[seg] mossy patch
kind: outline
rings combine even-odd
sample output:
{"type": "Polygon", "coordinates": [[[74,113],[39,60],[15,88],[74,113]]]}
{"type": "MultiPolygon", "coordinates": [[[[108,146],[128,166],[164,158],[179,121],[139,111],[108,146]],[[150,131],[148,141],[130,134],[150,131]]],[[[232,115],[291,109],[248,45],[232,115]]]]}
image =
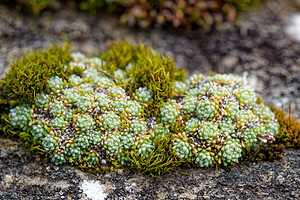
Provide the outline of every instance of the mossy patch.
{"type": "Polygon", "coordinates": [[[126,151],[125,153],[128,159],[128,168],[132,170],[139,170],[143,173],[148,174],[153,176],[155,175],[159,175],[183,165],[186,166],[192,165],[191,161],[184,160],[177,156],[172,146],[172,137],[168,136],[166,137],[159,137],[154,141],[155,145],[155,149],[146,159],[140,156],[136,148],[134,147],[131,149],[126,151]]]}
{"type": "Polygon", "coordinates": [[[154,101],[149,104],[149,108],[145,113],[147,117],[157,115],[157,112],[152,112],[159,110],[163,102],[167,100],[171,95],[173,88],[174,81],[183,81],[185,77],[185,73],[184,70],[176,70],[175,67],[174,60],[164,56],[161,56],[155,51],[151,48],[144,45],[145,44],[133,45],[127,42],[122,40],[117,43],[113,44],[110,50],[99,56],[107,62],[104,66],[104,70],[105,70],[112,74],[118,69],[126,70],[128,78],[130,82],[123,83],[126,89],[130,94],[134,93],[137,88],[145,86],[150,89],[154,99],[154,101]]]}
{"type": "MultiPolygon", "coordinates": [[[[173,59],[161,56],[152,49],[142,44],[136,46],[129,44],[125,41],[120,41],[119,44],[115,43],[110,50],[101,55],[100,58],[88,58],[80,54],[69,54],[68,45],[61,47],[53,44],[50,49],[33,52],[22,59],[12,64],[12,68],[5,78],[1,88],[0,106],[4,108],[1,114],[0,132],[12,136],[18,136],[28,149],[36,155],[50,160],[55,153],[57,162],[63,161],[90,173],[105,172],[109,167],[105,163],[109,163],[112,169],[125,166],[133,170],[138,170],[151,175],[159,175],[180,166],[189,167],[195,166],[195,156],[197,155],[198,163],[208,162],[207,166],[233,168],[238,162],[245,163],[262,160],[271,160],[281,158],[285,147],[299,148],[300,144],[299,133],[300,123],[289,115],[271,105],[273,112],[264,104],[262,99],[251,94],[255,102],[236,101],[236,105],[241,105],[240,111],[244,116],[236,115],[234,103],[228,109],[232,116],[218,108],[223,107],[225,111],[227,104],[222,104],[219,99],[234,101],[235,97],[243,86],[240,82],[242,78],[228,74],[207,77],[201,76],[195,76],[192,80],[188,79],[187,88],[198,89],[209,83],[210,90],[194,97],[185,92],[182,96],[172,93],[175,81],[183,81],[184,71],[175,70],[173,59]],[[73,119],[64,121],[64,127],[53,126],[53,117],[58,114],[63,119],[69,109],[76,111],[72,113],[73,119]],[[245,125],[254,115],[257,122],[248,133],[256,133],[255,138],[241,135],[245,125]],[[35,94],[42,91],[52,97],[39,106],[34,106],[35,94]],[[11,122],[23,124],[22,117],[28,118],[28,112],[32,117],[25,132],[14,128],[11,122]],[[37,121],[34,131],[44,129],[47,133],[47,140],[39,139],[36,133],[31,134],[32,126],[37,121]],[[266,131],[268,120],[276,127],[280,124],[279,132],[273,131],[274,135],[266,131]],[[21,110],[16,109],[8,114],[8,108],[23,103],[32,104],[21,110]],[[91,103],[82,109],[78,109],[83,105],[76,104],[88,95],[91,103]],[[53,81],[68,83],[60,88],[60,84],[47,87],[47,80],[53,77],[53,81]],[[116,85],[104,72],[114,76],[117,70],[121,70],[116,85]],[[212,89],[221,87],[228,92],[224,95],[215,94],[212,89]],[[51,153],[44,150],[47,143],[55,143],[55,149],[47,148],[51,153]],[[77,84],[69,76],[74,73],[78,76],[76,80],[84,81],[77,84]],[[57,113],[53,111],[58,100],[62,109],[57,113]],[[142,88],[148,88],[153,97],[141,95],[148,92],[142,88]],[[135,98],[138,87],[142,90],[140,98],[135,98]],[[196,100],[189,103],[183,101],[187,96],[196,100]],[[208,161],[198,156],[206,154],[211,156],[208,161]],[[232,152],[237,154],[235,159],[229,158],[232,152]],[[68,92],[72,98],[64,98],[68,92]],[[25,95],[25,91],[29,92],[30,96],[25,95]],[[89,159],[96,163],[91,165],[89,159]],[[203,96],[208,98],[204,103],[203,96]],[[265,140],[260,144],[258,139],[265,140]],[[16,90],[24,93],[16,94],[16,90]],[[103,98],[107,100],[105,107],[103,98]],[[72,151],[66,150],[69,146],[72,151]],[[15,117],[19,113],[21,117],[15,117]],[[215,134],[215,130],[221,133],[215,134]],[[66,137],[60,137],[64,133],[66,137]],[[18,67],[23,70],[17,71],[18,67]],[[70,84],[71,79],[74,83],[70,84]]],[[[243,101],[244,93],[239,95],[243,101]]]]}
{"type": "Polygon", "coordinates": [[[280,130],[278,135],[276,135],[276,143],[280,144],[284,144],[286,147],[290,147],[299,149],[300,147],[300,122],[295,119],[295,118],[291,116],[291,109],[289,106],[289,113],[287,113],[278,108],[277,108],[273,105],[269,106],[275,114],[278,121],[280,125],[280,130]]]}
{"type": "Polygon", "coordinates": [[[19,104],[22,102],[27,102],[32,103],[34,99],[36,94],[44,90],[47,90],[47,80],[54,75],[62,76],[67,78],[68,74],[64,69],[64,65],[71,60],[70,51],[69,53],[70,44],[64,44],[66,45],[60,46],[52,43],[49,50],[43,50],[33,51],[22,58],[22,59],[15,61],[11,64],[9,72],[6,75],[4,79],[4,94],[8,100],[13,100],[13,105],[19,104]]]}

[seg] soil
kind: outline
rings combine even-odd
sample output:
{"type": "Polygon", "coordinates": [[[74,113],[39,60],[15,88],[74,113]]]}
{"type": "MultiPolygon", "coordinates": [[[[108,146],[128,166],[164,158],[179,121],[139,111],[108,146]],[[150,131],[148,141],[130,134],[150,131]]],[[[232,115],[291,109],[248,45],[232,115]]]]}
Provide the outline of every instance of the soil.
{"type": "MultiPolygon", "coordinates": [[[[300,120],[300,44],[294,41],[285,34],[284,29],[289,19],[289,15],[300,10],[300,1],[286,0],[272,0],[246,13],[242,13],[237,26],[226,24],[216,30],[179,30],[135,29],[119,24],[118,17],[102,13],[94,16],[63,5],[47,10],[38,18],[19,12],[12,8],[4,5],[0,5],[0,76],[4,75],[12,61],[24,55],[31,49],[45,48],[49,46],[49,41],[62,44],[65,40],[72,42],[72,51],[80,51],[92,56],[101,51],[107,50],[114,40],[126,39],[130,42],[135,43],[143,42],[152,47],[163,54],[175,58],[176,68],[185,68],[189,74],[196,73],[206,74],[212,71],[223,73],[234,73],[247,76],[249,82],[267,102],[288,110],[288,105],[291,101],[292,115],[300,120]]],[[[87,181],[104,186],[103,195],[98,197],[110,199],[300,199],[300,150],[287,149],[284,158],[280,160],[269,162],[254,163],[250,165],[240,165],[232,170],[222,169],[179,169],[154,178],[124,169],[95,176],[86,174],[70,166],[62,166],[58,167],[34,157],[16,139],[0,136],[0,199],[88,199],[88,193],[82,185],[87,181]]]]}

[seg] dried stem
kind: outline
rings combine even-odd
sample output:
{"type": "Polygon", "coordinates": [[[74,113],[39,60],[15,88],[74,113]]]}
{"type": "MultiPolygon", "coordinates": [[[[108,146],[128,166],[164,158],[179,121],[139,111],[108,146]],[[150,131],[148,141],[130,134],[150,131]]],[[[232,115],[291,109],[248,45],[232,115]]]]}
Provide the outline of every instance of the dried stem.
{"type": "Polygon", "coordinates": [[[100,71],[111,78],[112,78],[115,83],[118,84],[117,80],[109,73],[106,71],[102,69],[99,69],[99,71],[100,71]]]}

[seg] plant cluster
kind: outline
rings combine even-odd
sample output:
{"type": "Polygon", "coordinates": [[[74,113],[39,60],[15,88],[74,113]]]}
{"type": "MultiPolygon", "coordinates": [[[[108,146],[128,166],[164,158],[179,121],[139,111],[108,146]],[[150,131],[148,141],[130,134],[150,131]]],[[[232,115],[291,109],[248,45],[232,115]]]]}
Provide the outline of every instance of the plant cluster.
{"type": "MultiPolygon", "coordinates": [[[[260,3],[260,0],[232,0],[234,1],[218,0],[209,1],[203,0],[194,1],[180,0],[163,0],[157,1],[145,0],[147,1],[135,0],[130,1],[126,0],[114,0],[107,7],[116,6],[122,7],[124,11],[122,13],[120,21],[131,26],[147,27],[152,26],[161,27],[170,25],[176,28],[178,27],[191,28],[199,26],[202,27],[207,28],[220,23],[227,22],[233,23],[235,20],[239,11],[248,9],[249,8],[260,3]]],[[[82,4],[86,4],[84,1],[82,4]]]]}
{"type": "Polygon", "coordinates": [[[186,83],[177,81],[174,85],[175,96],[183,96],[180,100],[174,99],[163,104],[160,108],[158,119],[150,124],[143,117],[143,112],[147,108],[145,103],[152,100],[152,92],[146,87],[137,88],[134,97],[127,95],[125,89],[117,85],[108,77],[102,74],[92,66],[97,66],[92,60],[78,53],[71,54],[76,61],[85,68],[81,76],[72,75],[67,79],[57,76],[51,76],[47,82],[50,93],[38,95],[33,110],[27,105],[22,105],[11,109],[9,116],[12,125],[24,131],[30,130],[31,135],[41,140],[44,150],[50,153],[56,164],[64,161],[58,157],[65,158],[79,159],[83,156],[87,156],[94,163],[98,163],[93,157],[97,156],[99,160],[112,159],[121,159],[121,163],[126,163],[123,158],[124,150],[129,149],[135,145],[140,156],[147,158],[155,148],[154,139],[161,137],[173,137],[173,151],[183,160],[192,159],[194,163],[204,166],[211,165],[220,158],[225,166],[235,164],[242,156],[242,145],[255,149],[265,142],[259,139],[267,135],[272,139],[278,132],[279,127],[274,115],[268,107],[262,104],[256,104],[256,97],[254,92],[242,84],[241,78],[230,74],[226,74],[207,77],[202,76],[194,76],[189,78],[186,83]],[[167,127],[177,123],[185,124],[183,133],[172,131],[167,127]],[[108,80],[108,84],[98,84],[94,81],[104,77],[108,80]],[[188,92],[193,89],[202,90],[196,94],[188,92]],[[91,141],[95,139],[99,141],[97,146],[91,141]]]}
{"type": "MultiPolygon", "coordinates": [[[[261,0],[233,0],[229,1],[223,0],[210,0],[212,1],[202,0],[191,1],[183,0],[109,0],[111,1],[103,0],[80,0],[76,2],[81,10],[86,10],[92,13],[96,13],[101,10],[105,10],[109,12],[121,14],[120,21],[131,26],[138,26],[143,27],[154,26],[159,27],[171,25],[176,28],[179,27],[191,28],[196,26],[207,27],[224,22],[225,21],[232,23],[236,18],[239,11],[242,11],[259,4],[261,0]]],[[[31,12],[33,15],[38,16],[42,10],[52,5],[52,0],[14,0],[13,4],[17,4],[17,8],[31,12]]]]}
{"type": "MultiPolygon", "coordinates": [[[[198,75],[193,75],[184,81],[175,74],[181,74],[168,64],[160,66],[171,69],[168,74],[160,73],[153,77],[157,80],[168,78],[166,82],[157,84],[153,79],[148,82],[134,73],[132,69],[143,69],[149,72],[154,73],[149,66],[142,66],[142,56],[148,54],[146,63],[157,62],[153,65],[164,64],[164,59],[151,52],[143,45],[136,47],[123,42],[97,58],[88,58],[80,53],[71,53],[72,60],[68,63],[63,63],[64,73],[46,77],[44,89],[35,95],[34,100],[28,100],[16,106],[12,103],[8,115],[1,118],[8,124],[0,129],[17,133],[33,151],[46,152],[53,164],[75,163],[82,169],[100,167],[106,163],[111,163],[116,166],[126,165],[130,168],[142,170],[146,172],[159,174],[181,165],[206,167],[223,165],[229,168],[237,163],[255,159],[258,151],[260,156],[266,159],[277,158],[282,148],[279,142],[287,141],[290,146],[299,147],[299,124],[295,121],[290,121],[291,128],[290,133],[285,120],[285,116],[276,119],[279,115],[277,110],[273,111],[258,98],[252,89],[245,85],[241,77],[231,74],[218,74],[210,76],[198,75]],[[110,75],[117,71],[125,76],[117,78],[110,75]],[[117,57],[122,52],[126,52],[124,59],[117,57]],[[76,70],[74,66],[79,66],[80,71],[76,70]],[[131,52],[124,51],[127,47],[131,52]]],[[[13,83],[11,79],[5,83],[13,83]]]]}
{"type": "MultiPolygon", "coordinates": [[[[48,90],[47,85],[48,85],[47,81],[50,81],[51,84],[59,84],[55,87],[61,87],[60,79],[65,78],[69,75],[65,72],[62,66],[66,63],[71,61],[71,58],[69,50],[70,45],[66,44],[61,47],[55,44],[51,44],[50,50],[39,50],[23,57],[23,59],[13,62],[10,67],[11,69],[6,75],[4,80],[5,82],[5,89],[4,93],[11,99],[16,101],[16,105],[23,101],[27,102],[32,103],[38,92],[39,93],[48,90]],[[62,77],[57,80],[49,80],[49,79],[55,75],[62,77]]],[[[46,103],[47,97],[43,96],[40,103],[46,103]]]]}

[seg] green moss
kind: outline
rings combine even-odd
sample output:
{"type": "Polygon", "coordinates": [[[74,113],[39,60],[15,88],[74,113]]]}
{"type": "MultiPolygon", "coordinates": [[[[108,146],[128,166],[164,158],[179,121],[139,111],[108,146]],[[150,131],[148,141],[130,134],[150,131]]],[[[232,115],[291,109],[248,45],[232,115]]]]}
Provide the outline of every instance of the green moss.
{"type": "Polygon", "coordinates": [[[141,44],[135,46],[126,42],[121,40],[118,45],[116,42],[112,46],[110,50],[101,55],[101,58],[106,61],[106,65],[102,68],[107,71],[111,74],[118,69],[126,69],[126,66],[131,65],[131,69],[127,71],[127,76],[131,81],[126,83],[125,87],[129,94],[133,93],[137,88],[141,87],[145,87],[149,88],[153,96],[154,101],[149,104],[149,108],[145,113],[146,116],[156,116],[158,108],[162,106],[163,102],[167,100],[171,95],[173,88],[174,80],[183,81],[185,75],[184,70],[175,70],[174,60],[167,57],[161,56],[155,51],[151,48],[141,44]]]}
{"type": "Polygon", "coordinates": [[[126,150],[125,153],[127,157],[129,162],[128,167],[129,168],[133,170],[139,170],[146,174],[148,174],[152,176],[157,175],[159,175],[176,168],[181,165],[183,164],[188,165],[189,161],[181,159],[181,158],[177,156],[175,151],[173,148],[172,141],[171,137],[159,137],[154,141],[155,147],[155,148],[150,155],[146,158],[141,157],[138,152],[137,148],[135,147],[129,150],[126,150]]]}
{"type": "MultiPolygon", "coordinates": [[[[86,11],[90,12],[88,13],[96,14],[99,9],[99,8],[103,8],[107,7],[107,1],[105,0],[82,0],[84,1],[80,1],[79,6],[80,9],[86,11]]],[[[110,10],[113,11],[116,9],[114,4],[112,4],[110,10]]]]}
{"type": "Polygon", "coordinates": [[[13,62],[10,67],[10,71],[6,75],[4,80],[5,88],[4,86],[5,91],[4,92],[7,98],[16,101],[12,104],[18,104],[21,102],[28,102],[32,103],[37,93],[41,92],[47,88],[47,80],[54,75],[62,77],[66,77],[69,75],[64,70],[62,66],[71,60],[69,49],[70,45],[66,43],[66,44],[61,47],[52,43],[49,50],[41,50],[33,51],[29,54],[25,55],[22,59],[13,62]]]}
{"type": "Polygon", "coordinates": [[[233,3],[234,7],[235,5],[237,9],[243,11],[250,9],[250,8],[258,5],[264,0],[234,0],[233,3]]]}
{"type": "MultiPolygon", "coordinates": [[[[278,144],[283,144],[287,147],[300,148],[300,122],[291,116],[291,113],[286,113],[280,109],[275,107],[276,106],[272,105],[270,106],[271,110],[275,113],[276,118],[279,122],[280,126],[279,134],[275,135],[277,145],[278,144]]],[[[291,108],[289,108],[289,112],[291,112],[291,108]]]]}
{"type": "MultiPolygon", "coordinates": [[[[115,66],[113,70],[122,70],[128,79],[123,82],[119,82],[116,87],[109,86],[104,87],[91,84],[91,80],[87,80],[87,72],[80,75],[84,83],[76,86],[63,86],[59,89],[65,97],[61,97],[59,93],[50,93],[48,98],[37,101],[42,105],[34,107],[34,96],[36,92],[50,92],[46,77],[43,83],[31,83],[30,87],[17,85],[10,71],[4,81],[5,85],[1,86],[0,106],[3,108],[0,126],[0,132],[12,136],[16,135],[35,155],[53,159],[55,163],[66,162],[76,166],[87,172],[103,172],[102,159],[115,167],[127,166],[134,170],[140,170],[144,173],[152,175],[159,175],[180,166],[194,166],[194,163],[205,166],[213,165],[217,167],[221,165],[231,168],[238,162],[244,163],[262,160],[271,160],[281,158],[285,147],[299,148],[300,144],[299,134],[300,126],[298,121],[275,107],[271,107],[276,117],[272,113],[263,103],[261,98],[257,97],[252,110],[245,108],[241,111],[239,105],[244,101],[229,101],[228,105],[230,109],[225,108],[226,112],[215,112],[210,116],[204,118],[199,109],[205,114],[210,114],[211,111],[199,108],[203,97],[189,97],[186,92],[180,95],[172,96],[172,90],[174,82],[183,75],[176,76],[173,60],[159,56],[155,51],[143,45],[134,46],[122,40],[119,45],[113,46],[113,51],[103,54],[101,58],[105,59],[107,65],[100,65],[95,68],[86,67],[91,71],[98,72],[97,76],[105,77],[95,69],[101,67],[113,74],[109,65],[115,66]],[[23,97],[22,101],[33,103],[29,108],[33,110],[25,132],[20,131],[12,126],[21,113],[14,114],[13,108],[8,116],[8,108],[20,102],[20,94],[14,94],[15,90],[9,88],[8,83],[15,84],[14,88],[23,87],[33,94],[31,99],[23,97]],[[261,120],[253,127],[253,137],[257,143],[256,147],[247,144],[244,140],[247,135],[236,135],[236,130],[248,123],[248,119],[237,122],[238,112],[250,112],[256,119],[261,120]],[[73,100],[65,94],[75,88],[89,95],[95,104],[87,109],[78,109],[79,105],[72,105],[67,102],[73,100]],[[51,119],[44,120],[36,118],[35,114],[44,112],[65,118],[66,122],[62,121],[64,126],[60,126],[50,132],[51,119]],[[68,141],[67,153],[60,147],[60,134],[70,130],[65,125],[73,124],[76,130],[75,141],[68,141]],[[234,160],[230,156],[232,151],[237,149],[228,142],[229,136],[234,136],[232,141],[242,147],[242,158],[239,150],[234,160]],[[199,158],[200,154],[196,154],[199,148],[211,153],[213,160],[206,161],[199,158]],[[137,98],[137,88],[149,88],[152,95],[146,92],[147,99],[137,98]],[[125,110],[116,109],[118,96],[123,98],[128,104],[125,110]],[[53,139],[43,140],[43,136],[34,138],[42,128],[53,139]],[[276,140],[271,144],[266,141],[263,146],[258,140],[262,136],[272,140],[273,134],[276,140]],[[64,108],[54,112],[55,106],[54,100],[63,102],[64,108]],[[210,124],[212,119],[216,123],[214,127],[203,127],[203,124],[210,124]],[[187,113],[187,99],[194,99],[187,113]],[[50,146],[55,142],[54,148],[48,148],[51,153],[45,151],[43,146],[50,146]],[[211,128],[214,134],[206,137],[208,128],[211,128]],[[104,106],[99,104],[104,97],[108,99],[104,106]],[[106,154],[102,156],[103,144],[107,150],[106,154]],[[182,155],[188,146],[188,153],[186,157],[182,155]],[[156,128],[160,123],[164,123],[161,130],[156,128]],[[109,139],[115,134],[116,138],[109,143],[109,139]],[[280,129],[278,133],[276,118],[280,125],[280,129]],[[218,119],[228,119],[220,124],[218,119]],[[179,143],[184,137],[184,145],[179,143]],[[121,144],[115,148],[116,141],[121,144]],[[134,52],[125,52],[126,48],[134,52]],[[162,105],[171,105],[168,109],[162,105]],[[119,89],[112,93],[112,88],[119,89]],[[124,52],[125,59],[121,60],[124,52]],[[116,119],[114,124],[111,117],[116,119]],[[194,135],[201,135],[195,139],[194,135]],[[141,113],[142,108],[146,114],[141,113]],[[40,87],[39,91],[34,87],[40,87]],[[136,99],[140,100],[139,104],[136,99]]],[[[44,65],[53,62],[46,60],[54,58],[48,54],[51,49],[46,51],[39,51],[24,57],[21,61],[11,64],[16,68],[17,63],[25,63],[19,67],[31,66],[30,61],[35,62],[31,65],[36,67],[37,75],[46,70],[36,66],[39,59],[33,60],[35,54],[39,55],[44,58],[44,65]]],[[[63,83],[73,72],[73,66],[58,68],[51,67],[59,71],[53,73],[47,77],[59,76],[63,78],[63,83]]],[[[209,102],[219,105],[218,99],[211,98],[209,102]]],[[[33,80],[24,75],[23,71],[22,80],[32,81],[33,80]]],[[[187,86],[195,88],[201,87],[201,83],[187,86]]],[[[82,58],[81,63],[89,62],[87,58],[82,58]]],[[[20,80],[20,75],[15,71],[16,79],[20,80]]],[[[203,76],[204,83],[210,82],[203,76]]],[[[64,55],[70,55],[67,49],[64,55]]],[[[228,95],[219,95],[221,99],[228,95]]],[[[224,87],[230,87],[226,82],[224,87]]],[[[215,82],[211,84],[219,84],[215,82]]]]}
{"type": "Polygon", "coordinates": [[[68,159],[68,163],[75,166],[81,170],[87,173],[95,174],[100,173],[104,173],[107,171],[99,164],[92,164],[89,162],[89,158],[88,156],[84,156],[83,158],[75,160],[71,157],[68,159]]]}
{"type": "Polygon", "coordinates": [[[104,53],[100,56],[102,59],[106,61],[107,65],[105,65],[103,69],[107,71],[111,74],[117,69],[125,69],[126,66],[130,63],[135,64],[140,57],[146,54],[147,54],[150,49],[150,48],[143,44],[136,45],[129,44],[127,41],[121,40],[118,43],[114,42],[110,49],[104,53]]]}

